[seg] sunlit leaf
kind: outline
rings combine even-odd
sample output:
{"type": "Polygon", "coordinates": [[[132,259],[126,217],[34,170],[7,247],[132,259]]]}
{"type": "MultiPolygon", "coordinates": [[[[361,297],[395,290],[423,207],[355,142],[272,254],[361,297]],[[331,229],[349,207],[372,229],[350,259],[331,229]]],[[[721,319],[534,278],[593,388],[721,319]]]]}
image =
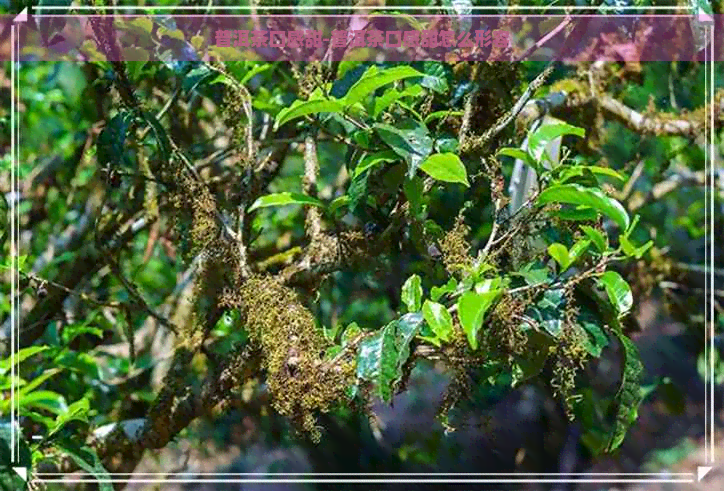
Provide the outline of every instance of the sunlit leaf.
{"type": "Polygon", "coordinates": [[[248,211],[252,211],[261,208],[276,206],[282,206],[294,204],[307,205],[323,207],[324,203],[313,197],[299,193],[287,192],[271,194],[258,198],[252,205],[248,211]]]}
{"type": "Polygon", "coordinates": [[[457,155],[450,153],[436,154],[429,157],[419,166],[420,169],[435,179],[441,181],[455,183],[461,183],[468,187],[470,186],[468,179],[467,172],[463,163],[457,155]]]}
{"type": "Polygon", "coordinates": [[[620,315],[624,314],[632,308],[633,304],[633,298],[631,290],[627,282],[616,271],[607,271],[598,278],[598,283],[604,287],[610,301],[620,315]]]}
{"type": "Polygon", "coordinates": [[[623,206],[616,200],[604,194],[601,190],[594,188],[588,188],[575,184],[564,184],[562,185],[555,185],[547,188],[542,191],[538,198],[538,204],[557,203],[564,203],[587,206],[593,208],[607,216],[615,222],[624,230],[628,228],[630,220],[628,214],[623,206]]]}
{"type": "Polygon", "coordinates": [[[418,312],[421,307],[423,290],[422,292],[421,279],[418,275],[411,275],[403,285],[401,299],[406,306],[409,312],[418,312]]]}
{"type": "Polygon", "coordinates": [[[336,113],[340,112],[344,109],[342,104],[338,101],[334,99],[315,99],[306,101],[296,100],[290,107],[282,109],[277,115],[274,126],[275,130],[284,124],[288,122],[308,115],[324,113],[336,113]]]}
{"type": "Polygon", "coordinates": [[[379,88],[390,83],[407,78],[424,76],[425,75],[408,66],[400,66],[384,69],[380,69],[376,66],[371,66],[357,82],[351,87],[342,100],[344,105],[348,107],[360,101],[372,93],[379,88]]]}
{"type": "Polygon", "coordinates": [[[428,300],[426,300],[423,305],[422,312],[425,320],[435,335],[443,341],[449,341],[453,327],[451,314],[448,311],[442,304],[428,300]]]}
{"type": "Polygon", "coordinates": [[[458,314],[462,328],[466,334],[471,347],[476,351],[478,347],[478,332],[483,323],[485,315],[490,307],[500,294],[501,290],[493,290],[482,293],[466,292],[459,298],[458,305],[458,314]]]}

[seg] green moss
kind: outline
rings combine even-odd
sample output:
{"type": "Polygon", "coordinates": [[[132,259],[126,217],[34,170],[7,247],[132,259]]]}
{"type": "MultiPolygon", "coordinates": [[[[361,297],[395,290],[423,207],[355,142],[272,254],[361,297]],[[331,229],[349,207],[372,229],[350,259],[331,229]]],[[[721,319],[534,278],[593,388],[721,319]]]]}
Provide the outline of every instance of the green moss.
{"type": "Polygon", "coordinates": [[[247,327],[251,340],[261,347],[268,388],[273,400],[273,407],[281,414],[290,418],[316,439],[321,436],[314,417],[314,411],[328,412],[335,403],[344,397],[346,387],[353,383],[355,366],[353,360],[349,359],[333,366],[324,362],[324,352],[331,346],[316,325],[315,319],[309,310],[302,305],[296,293],[273,277],[254,276],[246,281],[235,295],[226,294],[226,302],[238,307],[245,313],[247,327]]]}

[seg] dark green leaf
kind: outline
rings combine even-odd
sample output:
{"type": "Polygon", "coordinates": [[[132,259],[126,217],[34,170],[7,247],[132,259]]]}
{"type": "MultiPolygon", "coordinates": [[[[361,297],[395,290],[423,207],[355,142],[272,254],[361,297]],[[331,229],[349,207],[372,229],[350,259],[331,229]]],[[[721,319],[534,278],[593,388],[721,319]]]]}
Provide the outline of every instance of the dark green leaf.
{"type": "Polygon", "coordinates": [[[354,214],[358,207],[366,198],[368,194],[368,189],[369,171],[358,175],[353,178],[348,190],[349,200],[348,208],[350,213],[354,214]]]}
{"type": "Polygon", "coordinates": [[[362,341],[359,346],[357,356],[357,378],[374,383],[377,395],[385,402],[389,402],[394,391],[395,385],[402,375],[402,367],[409,356],[409,345],[414,336],[418,333],[422,323],[422,317],[418,314],[407,314],[399,319],[389,323],[378,332],[362,341]]]}
{"type": "Polygon", "coordinates": [[[528,309],[527,314],[530,318],[537,322],[548,334],[555,338],[559,337],[562,331],[562,327],[565,321],[564,317],[565,303],[565,289],[549,289],[544,292],[542,299],[528,309]]]}
{"type": "Polygon", "coordinates": [[[637,419],[639,406],[642,400],[641,383],[643,379],[643,368],[637,348],[632,341],[618,330],[614,330],[623,349],[623,363],[620,387],[609,410],[615,417],[614,427],[607,446],[607,451],[611,452],[620,446],[628,429],[637,419]]]}
{"type": "Polygon", "coordinates": [[[449,66],[440,62],[430,61],[424,61],[420,70],[425,74],[421,80],[420,85],[426,88],[430,89],[439,94],[445,94],[449,89],[447,80],[448,78],[450,69],[449,66]]]}
{"type": "Polygon", "coordinates": [[[122,111],[114,117],[108,122],[99,135],[97,141],[97,158],[99,166],[105,166],[111,164],[115,166],[121,164],[126,167],[131,167],[131,162],[125,151],[125,141],[128,133],[136,118],[132,112],[128,111],[122,111]]]}
{"type": "Polygon", "coordinates": [[[111,477],[103,466],[95,450],[91,447],[64,439],[61,441],[56,441],[56,446],[65,454],[71,457],[80,468],[92,475],[97,479],[99,487],[99,491],[113,491],[113,487],[111,483],[111,477]]]}
{"type": "Polygon", "coordinates": [[[584,345],[589,354],[595,357],[600,357],[603,349],[609,344],[608,337],[602,327],[603,323],[597,314],[595,314],[584,307],[580,307],[580,312],[577,318],[578,325],[586,334],[586,339],[584,345]]]}
{"type": "Polygon", "coordinates": [[[402,186],[406,197],[410,205],[410,211],[414,217],[418,217],[422,214],[423,208],[423,199],[424,185],[422,180],[419,176],[415,176],[411,179],[406,179],[402,186]]]}
{"type": "Polygon", "coordinates": [[[405,160],[408,166],[408,177],[414,176],[421,163],[426,159],[432,150],[432,141],[425,126],[412,120],[406,120],[397,127],[385,124],[379,124],[375,125],[375,129],[380,137],[391,149],[405,160]]]}

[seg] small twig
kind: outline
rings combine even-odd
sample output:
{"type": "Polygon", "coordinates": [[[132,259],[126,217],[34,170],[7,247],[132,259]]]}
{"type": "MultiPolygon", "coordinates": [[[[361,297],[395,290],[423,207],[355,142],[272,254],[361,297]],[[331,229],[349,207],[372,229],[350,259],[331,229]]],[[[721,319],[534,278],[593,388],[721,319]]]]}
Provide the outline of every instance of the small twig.
{"type": "Polygon", "coordinates": [[[52,286],[57,289],[64,291],[69,294],[77,297],[87,302],[100,307],[122,308],[120,302],[105,302],[94,299],[86,294],[67,287],[57,282],[43,278],[34,273],[26,273],[20,270],[20,274],[25,276],[29,279],[39,284],[44,284],[52,286]]]}
{"type": "Polygon", "coordinates": [[[490,140],[500,133],[509,123],[515,119],[535,92],[542,86],[551,74],[554,68],[554,61],[551,61],[546,67],[529,85],[510,111],[500,117],[493,126],[484,133],[481,137],[470,143],[476,147],[481,148],[486,146],[490,140]]]}
{"type": "Polygon", "coordinates": [[[176,334],[178,334],[176,327],[169,320],[157,313],[152,309],[150,307],[142,296],[137,290],[134,285],[129,282],[123,275],[118,264],[115,259],[110,259],[109,264],[112,271],[135,301],[135,303],[145,311],[149,315],[156,319],[163,325],[176,334]]]}
{"type": "MultiPolygon", "coordinates": [[[[304,156],[305,173],[303,186],[306,195],[317,198],[317,177],[319,173],[319,164],[315,140],[310,136],[305,137],[304,156]]],[[[307,233],[311,240],[316,240],[319,236],[321,232],[321,214],[319,208],[309,204],[306,211],[306,225],[307,233]]]]}
{"type": "Polygon", "coordinates": [[[641,175],[644,168],[645,161],[641,160],[637,165],[632,174],[630,178],[625,185],[619,196],[619,201],[626,201],[630,195],[636,182],[641,175]]]}
{"type": "Polygon", "coordinates": [[[566,16],[562,22],[551,31],[547,34],[538,40],[535,44],[531,46],[524,52],[513,61],[518,62],[523,60],[527,58],[535,51],[540,48],[544,45],[551,39],[570,24],[572,20],[570,16],[566,16]]]}

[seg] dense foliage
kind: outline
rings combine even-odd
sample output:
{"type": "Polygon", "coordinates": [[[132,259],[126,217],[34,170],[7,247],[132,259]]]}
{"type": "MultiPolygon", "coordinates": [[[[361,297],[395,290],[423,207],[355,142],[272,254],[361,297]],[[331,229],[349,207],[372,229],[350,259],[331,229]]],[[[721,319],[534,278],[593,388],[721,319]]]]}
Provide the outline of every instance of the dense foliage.
{"type": "MultiPolygon", "coordinates": [[[[558,401],[567,417],[582,424],[581,442],[596,456],[619,448],[641,404],[660,381],[646,379],[635,343],[637,301],[656,293],[704,344],[703,279],[705,224],[705,118],[712,106],[716,112],[716,152],[721,152],[722,96],[707,101],[703,88],[706,65],[693,62],[564,65],[535,62],[437,63],[201,61],[168,61],[162,62],[21,63],[19,67],[19,197],[10,193],[11,155],[3,155],[2,192],[5,206],[16,200],[20,222],[20,352],[10,359],[10,243],[3,241],[3,358],[0,362],[0,409],[3,446],[9,441],[10,388],[14,385],[19,407],[20,463],[37,471],[132,472],[145,450],[163,448],[199,417],[216,418],[230,407],[240,407],[259,420],[283,416],[293,437],[325,445],[324,413],[344,422],[405,391],[415,367],[434,364],[452,379],[438,417],[449,432],[457,426],[453,409],[472,400],[479,404],[529,384],[558,401]],[[616,360],[617,386],[604,391],[592,381],[598,359],[616,360]],[[18,377],[11,378],[11,362],[19,365],[18,377]],[[529,100],[519,114],[513,107],[529,100]]],[[[9,121],[9,91],[3,87],[3,119],[9,121]]],[[[720,214],[706,237],[721,236],[720,214]]],[[[8,473],[1,483],[10,489],[20,482],[8,473]]],[[[721,191],[715,194],[716,211],[722,207],[721,191]]],[[[716,90],[724,74],[716,65],[716,90]]]]}

